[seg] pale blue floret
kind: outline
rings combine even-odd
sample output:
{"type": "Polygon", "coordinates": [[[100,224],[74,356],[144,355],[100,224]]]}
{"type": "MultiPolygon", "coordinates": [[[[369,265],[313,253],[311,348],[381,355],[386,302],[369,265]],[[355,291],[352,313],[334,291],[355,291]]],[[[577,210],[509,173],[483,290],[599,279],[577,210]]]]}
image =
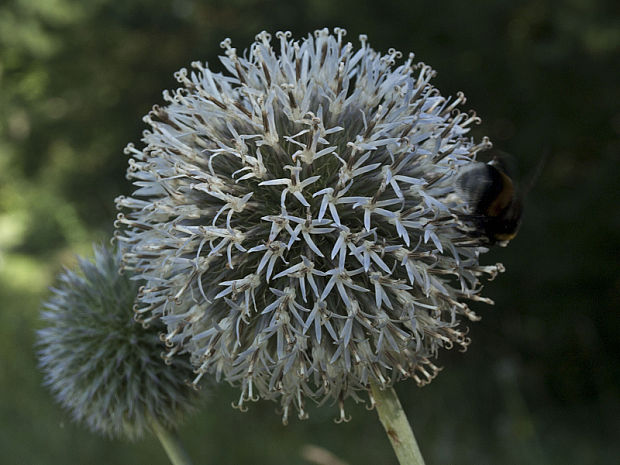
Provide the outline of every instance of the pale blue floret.
{"type": "Polygon", "coordinates": [[[486,249],[482,241],[468,234],[468,226],[461,219],[467,208],[455,191],[455,178],[490,144],[486,138],[478,144],[466,135],[477,116],[457,110],[465,100],[462,93],[446,99],[430,84],[433,68],[393,49],[382,55],[370,48],[364,35],[358,48],[344,41],[345,30],[337,28],[332,35],[326,28],[301,40],[292,40],[289,32],[261,33],[245,53],[239,56],[229,40],[222,41],[224,73],[211,72],[206,64],[196,62],[175,74],[182,88],[163,94],[167,106],[155,107],[145,119],[151,128],[145,133],[143,150],[127,147],[132,158],[128,174],[138,189],[129,197],[120,197],[117,239],[126,245],[125,264],[146,282],[137,310],[140,321],[164,320],[175,351],[189,351],[199,380],[208,373],[242,387],[238,407],[257,396],[281,401],[285,421],[291,407],[305,418],[304,399],[338,401],[368,390],[370,378],[386,386],[408,376],[423,385],[439,371],[433,362],[442,347],[469,344],[459,318],[478,319],[463,300],[481,300],[479,276],[501,272],[501,266],[482,267],[477,260],[486,249]],[[191,308],[196,316],[186,319],[191,308]]]}

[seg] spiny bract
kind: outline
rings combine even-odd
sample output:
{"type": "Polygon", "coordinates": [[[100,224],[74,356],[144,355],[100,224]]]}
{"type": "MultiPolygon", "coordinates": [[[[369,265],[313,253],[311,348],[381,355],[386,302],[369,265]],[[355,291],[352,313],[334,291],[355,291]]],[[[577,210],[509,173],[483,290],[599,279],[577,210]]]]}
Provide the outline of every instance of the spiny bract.
{"type": "Polygon", "coordinates": [[[486,138],[478,145],[465,135],[478,117],[457,110],[465,97],[445,98],[429,82],[435,72],[424,63],[414,63],[413,53],[399,66],[400,51],[391,50],[384,56],[370,48],[364,35],[359,50],[342,41],[346,31],[322,29],[300,41],[291,41],[289,32],[278,32],[275,44],[264,31],[241,57],[226,39],[222,61],[227,73],[215,73],[198,61],[175,74],[182,87],[164,94],[167,106],[156,106],[144,119],[151,129],[145,132],[141,151],[130,145],[128,177],[138,187],[131,197],[118,197],[117,238],[128,246],[123,262],[147,282],[140,295],[137,315],[144,322],[162,319],[168,328],[169,357],[188,350],[199,380],[207,372],[242,387],[238,407],[258,396],[281,401],[285,422],[292,405],[302,419],[305,415],[304,398],[337,400],[344,420],[343,399],[369,389],[371,378],[385,386],[408,376],[425,385],[439,370],[431,361],[440,347],[467,346],[466,333],[458,328],[460,315],[476,320],[463,299],[489,301],[479,296],[479,275],[501,272],[501,266],[479,266],[478,255],[486,250],[481,238],[468,235],[468,226],[459,219],[471,212],[454,191],[459,170],[475,161],[476,152],[491,146],[486,138]]]}
{"type": "Polygon", "coordinates": [[[95,249],[95,262],[79,259],[79,271],[65,271],[59,278],[60,284],[46,303],[42,316],[46,326],[38,332],[39,358],[40,366],[45,375],[45,381],[61,404],[70,411],[76,421],[84,423],[93,431],[112,436],[133,439],[140,437],[153,420],[169,428],[177,425],[184,414],[193,409],[197,400],[197,393],[184,381],[191,373],[189,365],[178,358],[169,367],[160,356],[165,347],[158,338],[163,326],[157,323],[146,329],[135,322],[133,309],[138,285],[127,276],[119,274],[120,255],[102,246],[95,249]]]}

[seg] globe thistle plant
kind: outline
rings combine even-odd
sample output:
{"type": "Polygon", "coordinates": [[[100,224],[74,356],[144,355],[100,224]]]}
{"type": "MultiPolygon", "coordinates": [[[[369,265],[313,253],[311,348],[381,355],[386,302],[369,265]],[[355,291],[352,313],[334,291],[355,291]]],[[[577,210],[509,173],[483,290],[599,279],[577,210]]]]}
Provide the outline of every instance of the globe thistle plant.
{"type": "Polygon", "coordinates": [[[466,136],[471,125],[480,121],[475,114],[458,110],[465,96],[444,97],[430,82],[435,73],[431,67],[393,49],[384,54],[374,51],[362,35],[358,49],[344,41],[344,29],[320,30],[298,42],[287,32],[259,34],[251,47],[240,56],[229,40],[222,41],[224,72],[215,72],[199,61],[175,74],[182,87],[164,94],[165,106],[155,106],[144,119],[151,128],[145,132],[141,150],[130,144],[128,177],[138,187],[130,197],[118,197],[117,238],[125,244],[124,266],[145,281],[136,310],[140,322],[163,321],[167,328],[168,358],[189,351],[196,374],[195,383],[207,373],[241,387],[238,408],[259,397],[280,401],[285,421],[293,408],[302,419],[306,416],[305,399],[337,401],[344,420],[343,400],[370,391],[372,382],[386,388],[402,378],[413,378],[420,386],[430,382],[439,370],[433,361],[441,348],[467,347],[469,341],[460,321],[478,319],[465,302],[473,300],[490,301],[480,296],[480,276],[494,276],[502,267],[478,264],[487,243],[465,219],[472,211],[454,187],[460,172],[474,163],[478,152],[491,146],[486,138],[479,143],[466,136]]]}
{"type": "Polygon", "coordinates": [[[115,437],[135,439],[152,427],[161,438],[162,427],[175,428],[184,414],[196,406],[197,394],[184,380],[191,374],[188,363],[179,358],[166,365],[161,357],[164,346],[160,341],[161,323],[155,322],[148,328],[134,322],[132,309],[138,290],[137,282],[119,273],[120,254],[103,247],[95,249],[95,263],[79,258],[79,271],[66,271],[59,277],[60,283],[46,303],[42,318],[46,326],[38,332],[39,360],[47,384],[61,404],[70,411],[75,420],[88,426],[92,431],[115,437]]]}

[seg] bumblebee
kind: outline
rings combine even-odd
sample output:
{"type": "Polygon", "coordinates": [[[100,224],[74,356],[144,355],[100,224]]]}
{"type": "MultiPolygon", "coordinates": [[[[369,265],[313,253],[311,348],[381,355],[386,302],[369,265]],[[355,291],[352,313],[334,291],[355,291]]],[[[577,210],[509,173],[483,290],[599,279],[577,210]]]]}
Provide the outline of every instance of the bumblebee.
{"type": "Polygon", "coordinates": [[[513,179],[506,172],[505,165],[497,158],[488,163],[475,162],[466,168],[458,176],[456,182],[457,194],[470,206],[472,214],[460,216],[475,226],[475,234],[485,236],[491,244],[497,244],[503,247],[516,236],[521,223],[523,204],[513,179]]]}

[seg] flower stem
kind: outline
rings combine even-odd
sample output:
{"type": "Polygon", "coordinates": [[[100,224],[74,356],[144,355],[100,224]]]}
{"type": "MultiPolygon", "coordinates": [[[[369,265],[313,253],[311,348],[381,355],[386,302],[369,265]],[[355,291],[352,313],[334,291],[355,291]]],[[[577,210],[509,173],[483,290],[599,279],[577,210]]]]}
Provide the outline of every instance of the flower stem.
{"type": "Polygon", "coordinates": [[[193,465],[187,453],[183,447],[177,435],[169,431],[156,421],[152,421],[151,425],[154,432],[160,441],[170,460],[173,465],[193,465]]]}
{"type": "Polygon", "coordinates": [[[403,410],[395,390],[391,387],[382,389],[377,383],[371,381],[371,390],[375,403],[379,418],[386,432],[398,459],[401,465],[424,465],[424,460],[419,449],[418,445],[408,420],[403,410]]]}

